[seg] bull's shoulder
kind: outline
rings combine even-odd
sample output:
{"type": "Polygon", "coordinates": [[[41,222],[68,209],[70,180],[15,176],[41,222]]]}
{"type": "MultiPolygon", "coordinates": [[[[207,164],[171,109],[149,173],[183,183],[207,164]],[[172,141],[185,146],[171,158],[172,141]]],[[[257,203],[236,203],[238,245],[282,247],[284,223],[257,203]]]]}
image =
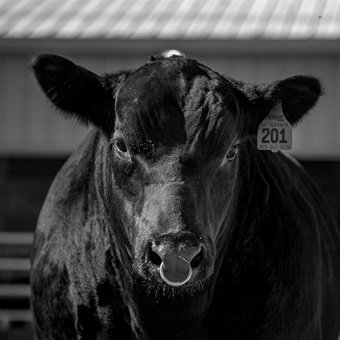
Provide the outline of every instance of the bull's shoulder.
{"type": "Polygon", "coordinates": [[[51,228],[54,228],[58,225],[65,225],[71,222],[70,216],[78,213],[79,220],[87,208],[92,178],[95,147],[96,141],[100,132],[92,130],[78,148],[70,157],[58,172],[50,188],[39,217],[37,229],[46,232],[51,228]]]}
{"type": "Polygon", "coordinates": [[[332,239],[340,243],[340,238],[339,229],[335,221],[334,214],[327,199],[311,177],[299,163],[295,159],[280,152],[273,154],[269,152],[265,153],[260,152],[259,159],[259,168],[269,187],[271,193],[269,201],[268,199],[269,210],[276,210],[281,223],[284,221],[293,228],[301,231],[303,237],[307,237],[308,233],[313,235],[317,243],[326,244],[331,248],[335,251],[332,239]]]}
{"type": "Polygon", "coordinates": [[[309,175],[297,161],[290,156],[282,153],[279,157],[280,161],[279,163],[281,168],[288,174],[290,180],[301,194],[301,198],[305,200],[308,204],[316,222],[319,237],[324,269],[323,275],[328,278],[325,280],[329,283],[330,277],[340,283],[340,275],[337,269],[340,265],[340,253],[339,249],[340,239],[340,229],[335,219],[334,213],[331,208],[327,198],[309,175]]]}
{"type": "Polygon", "coordinates": [[[292,185],[298,189],[303,194],[305,199],[309,201],[312,205],[319,213],[318,215],[322,215],[324,217],[329,220],[330,223],[333,223],[332,218],[332,213],[330,207],[324,194],[317,185],[314,180],[298,161],[290,155],[286,153],[279,153],[276,161],[275,159],[275,163],[282,173],[284,173],[285,179],[289,179],[288,185],[292,185]]]}
{"type": "Polygon", "coordinates": [[[74,195],[73,191],[79,189],[84,185],[83,181],[89,176],[91,171],[93,168],[94,155],[99,132],[96,130],[92,130],[85,139],[69,158],[57,174],[55,179],[52,185],[48,195],[57,196],[59,197],[64,194],[69,195],[74,195]]]}
{"type": "MultiPolygon", "coordinates": [[[[313,179],[296,159],[285,153],[278,152],[277,155],[271,158],[271,169],[275,169],[275,171],[271,171],[271,176],[275,173],[273,182],[272,180],[273,185],[281,186],[277,190],[285,191],[290,196],[299,196],[301,201],[306,202],[313,213],[318,224],[325,226],[325,225],[333,227],[334,221],[333,214],[323,192],[322,192],[313,179]]],[[[294,206],[290,208],[294,210],[294,206]]]]}
{"type": "Polygon", "coordinates": [[[276,178],[282,187],[292,187],[304,194],[305,198],[308,200],[324,200],[323,195],[317,186],[314,181],[299,162],[292,156],[286,153],[282,152],[278,152],[277,154],[267,158],[265,162],[270,163],[270,174],[272,177],[274,172],[276,178]]]}

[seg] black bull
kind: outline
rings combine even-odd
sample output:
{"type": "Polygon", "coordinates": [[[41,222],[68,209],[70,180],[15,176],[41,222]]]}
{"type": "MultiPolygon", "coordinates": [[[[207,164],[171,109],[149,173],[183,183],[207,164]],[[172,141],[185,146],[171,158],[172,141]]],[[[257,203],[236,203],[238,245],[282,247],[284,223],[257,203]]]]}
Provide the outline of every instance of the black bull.
{"type": "Polygon", "coordinates": [[[264,85],[246,84],[220,75],[204,65],[183,56],[155,57],[139,69],[99,76],[59,56],[43,55],[34,58],[32,67],[43,91],[58,109],[96,127],[60,171],[52,185],[39,219],[32,258],[32,302],[38,339],[131,339],[336,340],[340,330],[340,312],[339,233],[327,205],[308,176],[296,162],[281,153],[257,150],[255,134],[258,126],[276,103],[281,102],[286,118],[294,125],[314,106],[321,92],[319,80],[306,76],[295,76],[264,85]]]}

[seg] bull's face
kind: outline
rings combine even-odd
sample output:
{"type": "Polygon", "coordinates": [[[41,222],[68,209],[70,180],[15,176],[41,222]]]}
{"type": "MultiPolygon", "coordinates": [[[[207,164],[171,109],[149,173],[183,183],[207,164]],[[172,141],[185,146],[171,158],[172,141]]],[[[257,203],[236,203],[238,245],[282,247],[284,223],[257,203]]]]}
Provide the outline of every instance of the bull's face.
{"type": "Polygon", "coordinates": [[[116,93],[116,119],[115,130],[112,138],[113,148],[115,182],[124,199],[127,218],[128,235],[133,248],[133,257],[134,270],[149,282],[162,283],[173,286],[199,287],[213,274],[217,239],[226,218],[233,188],[237,158],[236,133],[236,103],[226,80],[195,62],[190,63],[180,59],[176,62],[164,60],[149,64],[131,74],[116,93]]]}
{"type": "Polygon", "coordinates": [[[204,283],[213,275],[218,256],[229,227],[227,223],[241,156],[245,157],[238,149],[238,143],[246,136],[252,135],[276,101],[282,101],[286,117],[294,125],[315,103],[320,93],[320,84],[315,78],[300,76],[292,77],[263,86],[246,86],[223,77],[195,61],[184,57],[158,58],[134,71],[107,75],[100,77],[62,57],[50,55],[43,55],[33,60],[33,69],[43,91],[58,108],[86,122],[91,122],[101,128],[108,144],[102,150],[111,160],[114,198],[122,202],[123,210],[115,213],[124,221],[125,232],[131,244],[133,269],[137,276],[152,286],[164,285],[194,290],[204,287],[204,283]]]}

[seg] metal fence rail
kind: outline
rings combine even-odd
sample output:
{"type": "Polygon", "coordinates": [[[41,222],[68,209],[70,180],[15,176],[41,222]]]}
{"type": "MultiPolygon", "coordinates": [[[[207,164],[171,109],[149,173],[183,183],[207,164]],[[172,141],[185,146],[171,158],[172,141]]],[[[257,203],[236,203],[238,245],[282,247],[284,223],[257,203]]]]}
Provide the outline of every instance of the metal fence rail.
{"type": "Polygon", "coordinates": [[[32,320],[32,315],[30,309],[30,285],[29,281],[30,265],[30,253],[33,240],[33,233],[23,232],[0,232],[0,325],[8,325],[14,323],[30,323],[32,320]]]}
{"type": "Polygon", "coordinates": [[[33,241],[33,233],[29,232],[0,232],[0,246],[3,245],[9,246],[12,245],[24,245],[28,246],[32,245],[33,241]]]}

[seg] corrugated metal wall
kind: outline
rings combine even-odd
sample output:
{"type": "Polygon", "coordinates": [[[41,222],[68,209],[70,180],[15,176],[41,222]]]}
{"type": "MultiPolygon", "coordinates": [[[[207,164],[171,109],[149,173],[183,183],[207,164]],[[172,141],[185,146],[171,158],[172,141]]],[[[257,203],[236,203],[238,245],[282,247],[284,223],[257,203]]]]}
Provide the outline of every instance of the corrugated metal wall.
{"type": "MultiPolygon", "coordinates": [[[[75,121],[66,120],[55,112],[37,87],[28,69],[28,55],[23,53],[19,54],[3,54],[0,57],[0,155],[47,155],[69,154],[80,142],[86,133],[86,128],[79,126],[75,121]]],[[[340,59],[337,55],[329,56],[322,55],[316,56],[282,56],[272,55],[267,57],[259,55],[245,56],[235,54],[229,57],[205,56],[201,59],[220,72],[242,79],[260,82],[266,82],[297,73],[315,75],[322,80],[326,93],[322,98],[316,108],[293,132],[293,154],[303,159],[340,159],[340,95],[339,91],[340,71],[340,59]]],[[[79,55],[66,55],[76,62],[98,73],[138,66],[147,60],[147,56],[98,55],[83,56],[79,55]]]]}

